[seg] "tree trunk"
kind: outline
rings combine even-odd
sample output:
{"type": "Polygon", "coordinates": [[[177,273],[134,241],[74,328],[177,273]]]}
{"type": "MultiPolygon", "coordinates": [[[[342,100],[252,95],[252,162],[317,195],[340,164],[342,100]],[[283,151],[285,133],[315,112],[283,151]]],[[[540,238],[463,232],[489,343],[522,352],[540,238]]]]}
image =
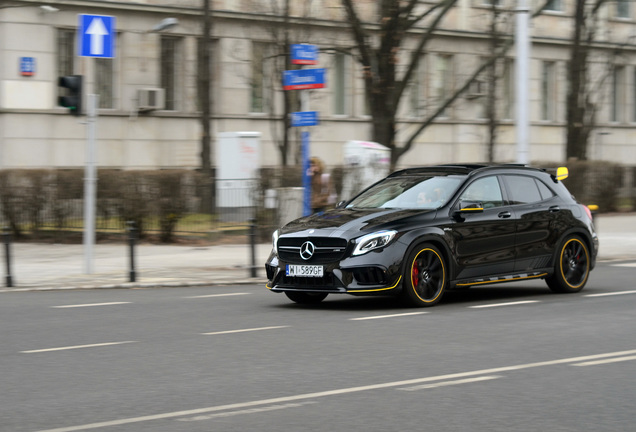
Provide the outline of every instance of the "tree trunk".
{"type": "Polygon", "coordinates": [[[202,128],[201,147],[201,172],[204,178],[204,186],[202,201],[203,212],[212,212],[212,186],[213,184],[211,162],[211,137],[212,133],[211,126],[211,88],[210,47],[211,15],[210,17],[210,0],[203,0],[203,22],[202,55],[200,60],[199,77],[201,96],[201,124],[202,128]]]}
{"type": "Polygon", "coordinates": [[[587,144],[589,133],[584,132],[586,128],[585,119],[586,108],[585,87],[588,78],[586,70],[587,64],[588,48],[583,43],[583,37],[586,26],[585,0],[576,0],[575,20],[568,76],[569,86],[567,98],[567,126],[566,149],[566,159],[587,160],[587,144]]]}

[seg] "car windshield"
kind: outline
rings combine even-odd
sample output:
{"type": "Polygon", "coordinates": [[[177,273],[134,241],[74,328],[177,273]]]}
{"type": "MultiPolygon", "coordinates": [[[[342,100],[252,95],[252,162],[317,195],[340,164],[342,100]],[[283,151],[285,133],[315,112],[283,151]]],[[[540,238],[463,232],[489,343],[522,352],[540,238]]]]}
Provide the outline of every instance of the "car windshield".
{"type": "Polygon", "coordinates": [[[416,177],[390,177],[370,188],[352,200],[345,208],[388,208],[411,209],[435,209],[444,205],[455,192],[463,178],[458,176],[437,176],[425,177],[420,176],[416,177]]]}

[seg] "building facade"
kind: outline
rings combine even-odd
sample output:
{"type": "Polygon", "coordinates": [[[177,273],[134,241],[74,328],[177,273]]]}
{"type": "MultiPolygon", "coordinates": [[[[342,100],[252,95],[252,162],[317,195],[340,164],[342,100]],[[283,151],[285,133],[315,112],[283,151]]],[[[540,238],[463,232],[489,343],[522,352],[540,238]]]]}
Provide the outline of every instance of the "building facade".
{"type": "MultiPolygon", "coordinates": [[[[0,3],[0,168],[77,168],[85,164],[86,118],[69,115],[67,109],[58,105],[58,77],[73,74],[84,75],[84,94],[99,94],[97,129],[98,166],[121,169],[197,168],[200,164],[201,112],[199,65],[202,29],[202,0],[48,1],[14,0],[0,3]],[[114,58],[81,57],[78,52],[79,13],[115,17],[114,58]]],[[[282,10],[283,1],[257,0],[211,0],[213,21],[211,53],[212,132],[252,131],[261,133],[261,165],[276,166],[282,161],[277,146],[281,136],[282,91],[280,87],[280,60],[272,47],[283,42],[286,28],[290,42],[316,44],[320,49],[318,67],[326,68],[326,88],[310,91],[309,108],[319,112],[320,125],[311,127],[311,153],[332,166],[343,164],[343,145],[350,140],[370,140],[371,129],[360,68],[355,59],[354,44],[340,0],[292,2],[291,18],[285,21],[275,6],[282,10]]],[[[592,158],[636,166],[636,32],[636,12],[633,2],[619,0],[603,5],[591,73],[599,109],[588,155],[592,158]]],[[[398,123],[398,147],[440,103],[461,85],[489,52],[488,28],[493,9],[491,0],[459,0],[443,21],[435,39],[429,45],[401,107],[398,123]]],[[[565,161],[567,70],[574,5],[574,0],[551,0],[542,15],[531,20],[530,99],[530,161],[536,163],[565,161]]],[[[478,80],[419,136],[411,150],[400,159],[399,166],[487,160],[488,131],[482,83],[478,80]]],[[[515,52],[512,48],[501,63],[496,105],[498,122],[494,159],[500,162],[516,161],[514,93],[515,52]]],[[[515,1],[497,0],[502,28],[513,34],[515,1]]],[[[372,24],[377,1],[359,0],[355,3],[372,24]]],[[[293,129],[289,161],[299,161],[299,133],[293,129]]],[[[434,1],[423,1],[421,7],[429,7],[434,1]]],[[[545,2],[531,1],[534,9],[545,2]]],[[[408,45],[399,56],[408,57],[408,45]]]]}

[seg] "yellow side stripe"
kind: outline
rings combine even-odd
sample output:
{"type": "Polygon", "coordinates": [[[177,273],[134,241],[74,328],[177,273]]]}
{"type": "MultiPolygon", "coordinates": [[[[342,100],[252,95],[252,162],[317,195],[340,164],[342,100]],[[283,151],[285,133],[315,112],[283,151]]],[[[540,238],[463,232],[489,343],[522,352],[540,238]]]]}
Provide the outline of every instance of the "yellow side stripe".
{"type": "Polygon", "coordinates": [[[353,293],[368,292],[377,292],[389,290],[394,289],[400,282],[402,277],[401,275],[396,283],[396,284],[390,287],[377,289],[360,290],[354,289],[349,290],[347,291],[353,293]]]}

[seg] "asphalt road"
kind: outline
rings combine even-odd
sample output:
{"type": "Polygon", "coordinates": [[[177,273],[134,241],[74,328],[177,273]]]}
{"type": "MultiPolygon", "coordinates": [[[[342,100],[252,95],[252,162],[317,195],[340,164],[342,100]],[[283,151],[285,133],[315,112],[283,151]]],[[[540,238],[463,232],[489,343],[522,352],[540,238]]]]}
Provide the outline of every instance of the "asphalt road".
{"type": "Polygon", "coordinates": [[[328,297],[319,307],[304,307],[290,303],[284,295],[270,293],[264,286],[201,287],[193,288],[0,293],[0,432],[47,431],[197,431],[421,431],[636,431],[636,281],[636,263],[600,263],[583,292],[572,295],[552,295],[541,281],[494,286],[449,293],[438,306],[428,309],[406,309],[387,298],[328,297]]]}

